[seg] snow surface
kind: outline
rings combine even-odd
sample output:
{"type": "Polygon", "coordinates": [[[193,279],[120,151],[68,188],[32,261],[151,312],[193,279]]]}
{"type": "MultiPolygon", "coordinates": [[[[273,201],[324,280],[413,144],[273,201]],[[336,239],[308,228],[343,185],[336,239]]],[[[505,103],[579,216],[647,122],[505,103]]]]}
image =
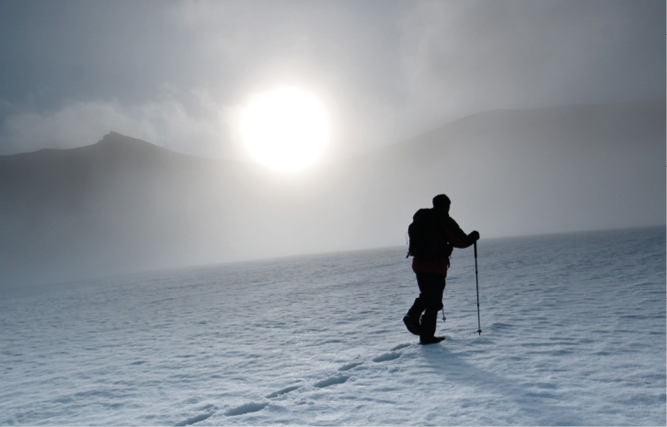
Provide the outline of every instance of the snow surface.
{"type": "Polygon", "coordinates": [[[418,292],[404,248],[310,256],[118,277],[106,279],[0,291],[0,425],[263,425],[268,424],[351,425],[666,425],[665,227],[658,228],[479,241],[479,264],[482,334],[478,337],[473,249],[455,250],[445,295],[446,323],[439,319],[438,330],[448,336],[443,343],[422,347],[400,321],[418,292]]]}

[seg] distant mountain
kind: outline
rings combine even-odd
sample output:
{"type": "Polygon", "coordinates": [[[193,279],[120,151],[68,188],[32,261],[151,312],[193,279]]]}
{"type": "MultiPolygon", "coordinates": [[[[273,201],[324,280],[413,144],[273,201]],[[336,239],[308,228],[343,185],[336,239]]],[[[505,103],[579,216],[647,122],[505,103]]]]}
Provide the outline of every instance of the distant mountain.
{"type": "MultiPolygon", "coordinates": [[[[377,192],[386,194],[383,211],[407,209],[401,212],[403,224],[415,204],[428,204],[429,195],[444,191],[453,199],[452,214],[466,227],[484,228],[493,235],[520,235],[665,223],[665,100],[654,100],[605,105],[578,105],[530,110],[498,110],[466,117],[404,142],[370,153],[351,162],[353,168],[368,175],[363,184],[354,187],[363,194],[377,192]]],[[[392,226],[400,222],[396,217],[392,226]]]]}
{"type": "Polygon", "coordinates": [[[446,192],[453,199],[452,214],[466,231],[479,229],[483,237],[661,224],[665,222],[665,101],[644,101],[609,105],[582,105],[519,111],[501,110],[478,114],[451,123],[410,140],[350,159],[328,164],[300,175],[277,175],[256,165],[188,156],[112,132],[95,145],[68,150],[48,150],[0,157],[0,286],[12,286],[27,282],[48,282],[116,273],[303,253],[356,249],[404,244],[404,232],[416,208],[428,206],[433,195],[446,192]]]}
{"type": "MultiPolygon", "coordinates": [[[[208,234],[208,227],[223,224],[227,206],[242,197],[242,192],[231,183],[252,173],[252,168],[229,161],[211,160],[178,154],[143,141],[111,132],[95,145],[67,150],[41,150],[37,152],[0,157],[0,280],[11,281],[26,277],[39,281],[47,281],[189,264],[219,259],[200,257],[203,242],[200,236],[208,234]]],[[[230,250],[232,245],[222,237],[216,243],[216,248],[230,250]]],[[[219,228],[226,235],[233,235],[233,224],[219,228]]]]}

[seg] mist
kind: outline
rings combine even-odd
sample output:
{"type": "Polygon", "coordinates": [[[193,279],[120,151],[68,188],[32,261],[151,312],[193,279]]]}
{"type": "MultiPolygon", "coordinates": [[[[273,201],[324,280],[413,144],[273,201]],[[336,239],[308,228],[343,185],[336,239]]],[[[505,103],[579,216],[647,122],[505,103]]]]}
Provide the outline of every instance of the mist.
{"type": "Polygon", "coordinates": [[[477,228],[484,238],[665,224],[665,1],[590,0],[586,1],[288,1],[259,3],[237,0],[215,1],[28,1],[0,3],[0,251],[0,286],[14,286],[148,270],[296,255],[405,245],[405,232],[415,210],[429,206],[434,195],[446,192],[452,200],[452,215],[466,232],[477,228]],[[329,142],[320,162],[300,173],[278,174],[258,164],[245,145],[239,128],[242,115],[254,95],[290,86],[310,94],[322,104],[328,118],[329,142]]]}
{"type": "Polygon", "coordinates": [[[445,192],[452,200],[451,214],[467,233],[477,228],[484,238],[658,225],[665,224],[665,100],[612,104],[582,105],[525,110],[496,110],[459,119],[414,138],[347,159],[329,162],[296,174],[278,174],[253,163],[190,156],[161,148],[151,143],[111,132],[99,142],[85,147],[0,156],[0,280],[5,287],[150,270],[326,252],[404,246],[407,227],[415,210],[430,206],[432,196],[445,192]]]}

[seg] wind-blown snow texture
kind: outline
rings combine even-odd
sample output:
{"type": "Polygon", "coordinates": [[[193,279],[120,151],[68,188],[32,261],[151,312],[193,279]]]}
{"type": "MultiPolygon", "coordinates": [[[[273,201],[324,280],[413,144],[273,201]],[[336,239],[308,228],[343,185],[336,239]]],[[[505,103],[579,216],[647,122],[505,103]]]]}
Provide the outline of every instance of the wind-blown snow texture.
{"type": "Polygon", "coordinates": [[[403,248],[312,256],[137,275],[0,292],[0,425],[260,425],[265,424],[356,425],[665,425],[665,227],[659,228],[479,241],[479,255],[482,337],[477,336],[473,249],[455,251],[445,294],[446,323],[437,325],[449,338],[441,344],[420,347],[400,321],[418,291],[403,248]]]}

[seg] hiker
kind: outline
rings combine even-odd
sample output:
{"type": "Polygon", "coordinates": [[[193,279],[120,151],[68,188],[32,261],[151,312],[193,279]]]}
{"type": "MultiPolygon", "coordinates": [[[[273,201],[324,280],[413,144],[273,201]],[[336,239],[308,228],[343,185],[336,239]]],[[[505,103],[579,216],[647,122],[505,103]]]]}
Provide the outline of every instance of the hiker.
{"type": "Polygon", "coordinates": [[[467,235],[463,232],[454,219],[449,216],[450,200],[446,195],[442,194],[433,198],[433,209],[420,209],[415,215],[411,229],[418,220],[423,222],[423,218],[432,218],[433,228],[429,229],[427,238],[431,240],[437,248],[428,250],[414,247],[419,241],[413,230],[409,230],[410,238],[410,250],[408,254],[413,256],[412,268],[415,274],[420,294],[406,315],[403,320],[408,330],[415,335],[420,335],[420,344],[430,344],[440,342],[446,338],[435,336],[437,317],[437,312],[443,308],[442,299],[444,289],[446,285],[446,278],[450,255],[453,247],[458,248],[467,248],[474,244],[480,237],[479,233],[475,231],[467,235]]]}

